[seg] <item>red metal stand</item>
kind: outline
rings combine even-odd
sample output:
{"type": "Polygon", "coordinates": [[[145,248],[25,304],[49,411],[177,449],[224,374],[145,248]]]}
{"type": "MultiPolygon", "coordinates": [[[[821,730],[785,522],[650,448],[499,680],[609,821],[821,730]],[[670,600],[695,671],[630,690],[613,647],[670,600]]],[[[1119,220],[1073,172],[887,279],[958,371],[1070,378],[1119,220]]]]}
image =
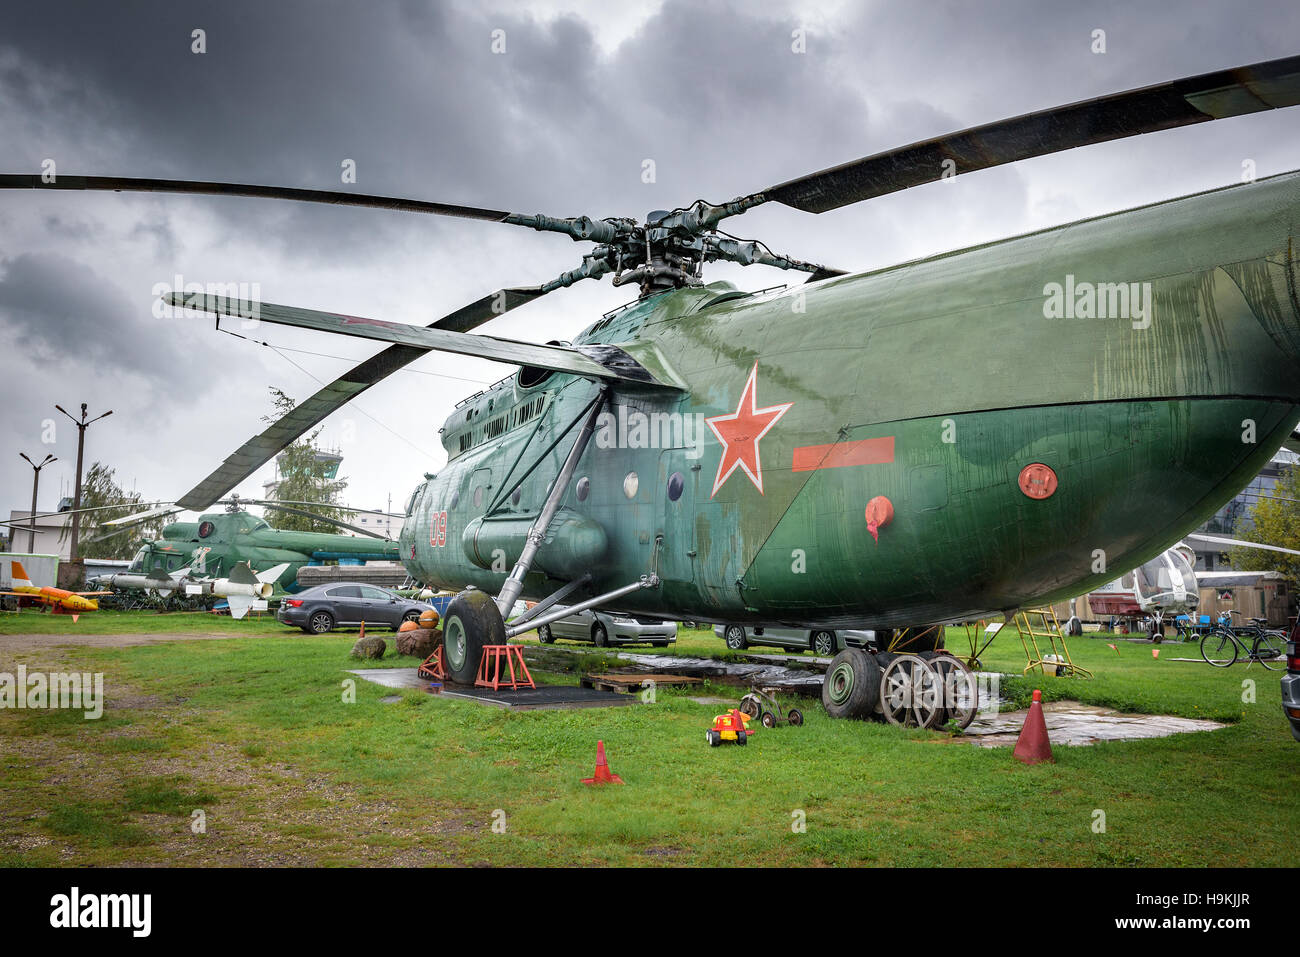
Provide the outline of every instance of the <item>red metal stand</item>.
{"type": "Polygon", "coordinates": [[[475,687],[485,687],[496,691],[502,688],[515,689],[523,687],[532,688],[536,687],[524,661],[522,653],[522,645],[485,645],[475,683],[475,687]],[[501,675],[503,658],[509,673],[508,680],[501,675]],[[516,674],[516,664],[520,673],[516,674]]]}
{"type": "Polygon", "coordinates": [[[445,681],[447,677],[443,662],[443,646],[439,644],[417,670],[417,676],[426,679],[436,681],[445,681]]]}

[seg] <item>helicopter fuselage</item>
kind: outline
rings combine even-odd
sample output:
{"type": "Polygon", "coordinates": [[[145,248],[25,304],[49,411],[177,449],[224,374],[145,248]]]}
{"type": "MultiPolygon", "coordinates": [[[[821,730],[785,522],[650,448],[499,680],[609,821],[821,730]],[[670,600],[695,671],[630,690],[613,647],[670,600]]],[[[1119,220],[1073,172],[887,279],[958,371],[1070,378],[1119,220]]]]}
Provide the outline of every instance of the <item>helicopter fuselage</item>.
{"type": "MultiPolygon", "coordinates": [[[[1072,597],[1152,558],[1222,505],[1264,465],[1300,416],[1300,266],[1292,249],[1300,207],[1300,174],[1290,173],[873,271],[777,290],[743,293],[722,282],[661,292],[604,317],[574,342],[617,344],[683,392],[616,385],[523,589],[537,599],[589,572],[593,593],[618,587],[653,571],[662,583],[619,601],[623,611],[695,620],[890,627],[968,618],[1072,597]]],[[[498,592],[577,433],[576,421],[601,388],[588,379],[527,369],[460,403],[442,429],[449,462],[413,492],[401,538],[401,558],[414,577],[446,587],[498,592]]]]}

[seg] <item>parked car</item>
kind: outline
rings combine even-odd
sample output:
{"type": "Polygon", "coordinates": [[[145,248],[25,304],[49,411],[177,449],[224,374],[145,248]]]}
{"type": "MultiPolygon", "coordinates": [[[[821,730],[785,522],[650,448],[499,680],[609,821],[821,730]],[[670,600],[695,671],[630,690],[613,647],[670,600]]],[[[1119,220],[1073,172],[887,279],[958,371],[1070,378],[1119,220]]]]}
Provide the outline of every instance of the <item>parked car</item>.
{"type": "MultiPolygon", "coordinates": [[[[537,628],[539,640],[546,645],[560,638],[591,642],[602,647],[618,644],[648,643],[656,647],[666,647],[677,640],[677,622],[664,621],[643,616],[636,616],[590,608],[537,628]]],[[[557,606],[557,610],[562,610],[563,606],[557,606]]]]}
{"type": "Polygon", "coordinates": [[[714,626],[714,634],[725,640],[727,647],[733,650],[743,650],[752,646],[774,647],[800,651],[813,650],[818,656],[829,657],[846,648],[875,649],[875,635],[873,631],[855,630],[805,629],[732,624],[719,624],[714,626]]]}
{"type": "Polygon", "coordinates": [[[1300,742],[1300,653],[1300,621],[1298,621],[1291,634],[1286,646],[1287,673],[1283,676],[1281,684],[1283,710],[1289,722],[1293,737],[1300,742]]]}
{"type": "Polygon", "coordinates": [[[336,582],[312,587],[281,600],[276,616],[280,622],[313,634],[323,634],[339,626],[357,626],[364,622],[368,628],[398,628],[402,622],[416,620],[422,612],[432,607],[429,603],[403,597],[391,590],[364,583],[336,582]]]}

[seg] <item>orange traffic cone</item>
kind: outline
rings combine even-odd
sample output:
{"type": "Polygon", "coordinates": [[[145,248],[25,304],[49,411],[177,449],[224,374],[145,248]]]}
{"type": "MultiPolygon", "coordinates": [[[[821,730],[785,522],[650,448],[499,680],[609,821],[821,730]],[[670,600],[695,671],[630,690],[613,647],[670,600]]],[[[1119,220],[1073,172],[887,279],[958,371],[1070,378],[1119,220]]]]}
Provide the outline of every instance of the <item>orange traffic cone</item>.
{"type": "Polygon", "coordinates": [[[1054,761],[1041,704],[1041,691],[1035,688],[1030,709],[1013,753],[1014,758],[1026,764],[1035,764],[1047,761],[1054,761]]]}
{"type": "Polygon", "coordinates": [[[1152,653],[1153,659],[1158,659],[1159,655],[1160,649],[1156,648],[1152,648],[1152,653]]]}
{"type": "Polygon", "coordinates": [[[593,778],[581,780],[585,785],[604,784],[623,784],[622,779],[611,772],[608,765],[602,740],[599,740],[597,750],[597,760],[593,778]]]}

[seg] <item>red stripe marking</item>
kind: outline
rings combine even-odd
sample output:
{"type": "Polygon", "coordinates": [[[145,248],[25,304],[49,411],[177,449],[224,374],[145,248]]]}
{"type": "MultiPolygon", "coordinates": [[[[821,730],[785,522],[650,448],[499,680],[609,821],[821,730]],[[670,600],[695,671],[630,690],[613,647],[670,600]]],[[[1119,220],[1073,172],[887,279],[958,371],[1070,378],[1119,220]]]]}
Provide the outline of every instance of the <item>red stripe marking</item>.
{"type": "Polygon", "coordinates": [[[894,436],[796,448],[793,452],[792,470],[796,472],[838,467],[892,463],[894,459],[894,436]]]}

